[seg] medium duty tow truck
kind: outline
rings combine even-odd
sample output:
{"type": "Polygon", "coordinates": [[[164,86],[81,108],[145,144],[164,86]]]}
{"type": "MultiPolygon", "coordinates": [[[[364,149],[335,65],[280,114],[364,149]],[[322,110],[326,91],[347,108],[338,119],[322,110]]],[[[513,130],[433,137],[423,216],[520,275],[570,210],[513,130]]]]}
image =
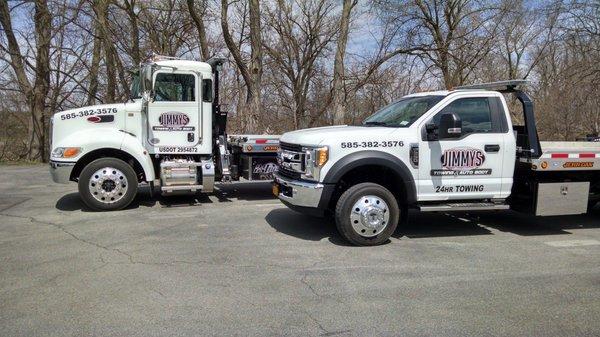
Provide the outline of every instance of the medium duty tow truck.
{"type": "Polygon", "coordinates": [[[52,149],[50,160],[50,170],[54,181],[60,183],[77,182],[80,196],[87,206],[95,210],[119,210],[129,205],[136,195],[139,184],[148,183],[152,190],[157,189],[164,195],[212,192],[216,182],[228,182],[236,180],[272,180],[276,165],[276,153],[279,147],[277,136],[242,135],[228,136],[226,132],[227,113],[221,110],[219,99],[219,74],[225,59],[214,58],[204,62],[185,60],[155,55],[151,61],[142,64],[133,82],[130,101],[126,103],[90,106],[56,113],[51,119],[52,149]]]}
{"type": "Polygon", "coordinates": [[[517,210],[540,216],[550,216],[586,213],[600,198],[600,144],[592,142],[539,142],[533,104],[530,98],[522,89],[527,81],[513,80],[461,87],[448,91],[423,92],[406,96],[374,113],[358,126],[333,126],[293,131],[282,135],[273,191],[286,206],[301,212],[316,215],[333,214],[339,232],[349,242],[356,245],[376,245],[386,242],[400,223],[405,223],[409,207],[424,212],[517,210]],[[522,108],[524,125],[513,125],[504,94],[514,95],[522,108]]]}

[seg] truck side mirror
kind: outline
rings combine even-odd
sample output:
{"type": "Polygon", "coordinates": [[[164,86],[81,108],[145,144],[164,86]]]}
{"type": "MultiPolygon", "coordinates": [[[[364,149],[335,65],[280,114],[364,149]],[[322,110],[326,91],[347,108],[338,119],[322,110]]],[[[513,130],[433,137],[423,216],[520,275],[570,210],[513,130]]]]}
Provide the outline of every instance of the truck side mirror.
{"type": "Polygon", "coordinates": [[[439,130],[439,139],[444,139],[459,138],[462,134],[462,122],[456,113],[446,113],[441,116],[439,130]]]}

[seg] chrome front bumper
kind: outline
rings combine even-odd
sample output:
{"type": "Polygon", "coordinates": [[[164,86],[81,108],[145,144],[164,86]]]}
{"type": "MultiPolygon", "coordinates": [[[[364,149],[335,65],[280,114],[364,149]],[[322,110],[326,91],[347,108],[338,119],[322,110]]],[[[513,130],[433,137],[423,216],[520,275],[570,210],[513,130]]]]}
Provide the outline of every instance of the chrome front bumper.
{"type": "Polygon", "coordinates": [[[316,208],[319,206],[325,186],[323,184],[315,182],[316,183],[301,181],[297,181],[282,177],[275,173],[275,182],[280,185],[278,196],[279,199],[294,206],[316,208]]]}
{"type": "Polygon", "coordinates": [[[72,170],[76,163],[74,162],[66,162],[50,161],[50,171],[53,181],[56,183],[66,184],[70,182],[70,178],[72,170]]]}

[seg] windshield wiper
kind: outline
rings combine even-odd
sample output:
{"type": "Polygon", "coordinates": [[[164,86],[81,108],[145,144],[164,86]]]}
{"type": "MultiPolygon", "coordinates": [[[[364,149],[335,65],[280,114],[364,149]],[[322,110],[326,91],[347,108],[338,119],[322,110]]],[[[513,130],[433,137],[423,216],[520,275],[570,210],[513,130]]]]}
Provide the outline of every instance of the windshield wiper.
{"type": "Polygon", "coordinates": [[[368,122],[364,122],[363,125],[368,126],[388,126],[388,124],[384,122],[376,121],[366,121],[368,122]]]}
{"type": "Polygon", "coordinates": [[[364,126],[374,126],[393,127],[397,127],[400,125],[396,124],[389,124],[385,122],[375,121],[368,121],[363,123],[364,126]]]}

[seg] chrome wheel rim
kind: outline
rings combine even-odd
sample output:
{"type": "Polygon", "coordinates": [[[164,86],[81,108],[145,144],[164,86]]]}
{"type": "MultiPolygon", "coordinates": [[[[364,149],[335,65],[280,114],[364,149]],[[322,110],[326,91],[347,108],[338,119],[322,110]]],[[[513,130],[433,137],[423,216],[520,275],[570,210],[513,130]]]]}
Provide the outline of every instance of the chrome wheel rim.
{"type": "Polygon", "coordinates": [[[355,232],[361,236],[366,237],[371,237],[376,236],[382,232],[387,226],[390,218],[388,205],[382,198],[373,195],[361,196],[355,203],[350,214],[350,222],[355,232]]]}
{"type": "Polygon", "coordinates": [[[125,174],[121,171],[115,168],[110,167],[106,167],[96,171],[91,177],[89,183],[89,190],[95,200],[105,204],[110,204],[120,201],[125,195],[129,185],[125,174]]]}

